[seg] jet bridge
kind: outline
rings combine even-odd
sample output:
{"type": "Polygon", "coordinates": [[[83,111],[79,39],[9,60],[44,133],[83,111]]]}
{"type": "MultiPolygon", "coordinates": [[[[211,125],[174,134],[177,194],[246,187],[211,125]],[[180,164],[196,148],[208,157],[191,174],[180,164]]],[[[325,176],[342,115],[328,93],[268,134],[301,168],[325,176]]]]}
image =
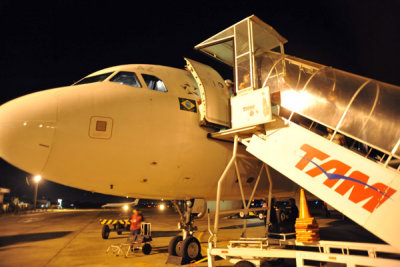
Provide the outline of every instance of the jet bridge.
{"type": "Polygon", "coordinates": [[[194,47],[195,48],[233,67],[235,72],[235,96],[231,96],[231,115],[232,129],[213,133],[213,138],[238,141],[247,146],[247,151],[261,160],[391,245],[400,250],[400,229],[397,222],[400,203],[400,108],[400,87],[384,83],[290,56],[284,54],[283,45],[286,41],[271,27],[252,15],[194,47]]]}

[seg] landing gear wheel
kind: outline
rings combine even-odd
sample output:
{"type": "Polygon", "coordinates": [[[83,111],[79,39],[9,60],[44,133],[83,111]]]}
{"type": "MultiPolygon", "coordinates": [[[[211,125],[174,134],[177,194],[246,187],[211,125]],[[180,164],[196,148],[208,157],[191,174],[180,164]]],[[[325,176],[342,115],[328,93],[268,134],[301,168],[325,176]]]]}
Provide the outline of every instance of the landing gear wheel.
{"type": "Polygon", "coordinates": [[[152,249],[152,246],[151,245],[146,243],[146,244],[143,245],[142,250],[143,254],[148,255],[149,255],[152,249]]]}
{"type": "Polygon", "coordinates": [[[175,249],[176,251],[177,256],[182,257],[183,257],[183,246],[182,248],[183,241],[179,241],[176,245],[175,249]]]}
{"type": "Polygon", "coordinates": [[[110,233],[110,229],[108,225],[104,225],[102,229],[102,238],[104,239],[108,239],[110,233]]]}
{"type": "Polygon", "coordinates": [[[240,261],[238,262],[233,266],[238,267],[254,267],[254,264],[248,261],[240,261]]]}
{"type": "Polygon", "coordinates": [[[197,238],[193,237],[194,236],[190,236],[185,239],[182,244],[183,258],[186,259],[190,262],[193,260],[199,260],[201,257],[201,248],[200,243],[197,238]]]}
{"type": "MultiPolygon", "coordinates": [[[[172,239],[171,240],[168,247],[168,253],[169,255],[178,256],[177,251],[177,246],[182,243],[182,236],[178,235],[179,236],[176,236],[172,239]]],[[[178,251],[181,251],[180,247],[179,245],[178,251]]]]}

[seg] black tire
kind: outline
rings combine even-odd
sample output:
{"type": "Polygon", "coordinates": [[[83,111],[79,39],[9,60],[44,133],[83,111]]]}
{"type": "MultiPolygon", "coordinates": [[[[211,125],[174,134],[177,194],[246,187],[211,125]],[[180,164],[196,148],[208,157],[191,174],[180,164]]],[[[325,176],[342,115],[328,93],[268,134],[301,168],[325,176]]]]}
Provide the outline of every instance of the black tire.
{"type": "Polygon", "coordinates": [[[279,210],[278,214],[277,218],[278,216],[278,223],[281,224],[287,223],[288,219],[286,213],[284,211],[280,210],[279,210]]]}
{"type": "Polygon", "coordinates": [[[102,238],[104,239],[108,239],[110,233],[110,229],[108,225],[103,225],[102,232],[102,238]]]}
{"type": "Polygon", "coordinates": [[[284,260],[283,258],[278,258],[273,260],[267,261],[265,261],[261,263],[260,267],[266,267],[279,266],[283,266],[284,260]]]}
{"type": "Polygon", "coordinates": [[[183,241],[179,241],[176,245],[175,249],[177,256],[182,257],[183,257],[183,250],[182,245],[183,241]]]}
{"type": "Polygon", "coordinates": [[[125,229],[122,227],[124,226],[119,223],[117,223],[115,227],[117,228],[114,230],[117,230],[117,234],[120,235],[122,234],[122,230],[125,229]]]}
{"type": "Polygon", "coordinates": [[[238,267],[254,267],[254,264],[248,261],[240,261],[238,262],[233,266],[238,267]]]}
{"type": "Polygon", "coordinates": [[[191,262],[193,260],[197,260],[201,259],[201,248],[200,243],[197,238],[193,237],[194,236],[189,236],[183,241],[182,246],[183,255],[183,259],[189,261],[187,262],[191,262]]]}
{"type": "Polygon", "coordinates": [[[142,250],[143,254],[148,255],[149,255],[152,249],[152,246],[149,244],[147,243],[143,245],[142,250]]]}
{"type": "Polygon", "coordinates": [[[178,235],[171,239],[171,241],[169,243],[168,249],[168,253],[169,255],[178,256],[177,251],[177,246],[179,242],[182,242],[182,236],[178,235]]]}

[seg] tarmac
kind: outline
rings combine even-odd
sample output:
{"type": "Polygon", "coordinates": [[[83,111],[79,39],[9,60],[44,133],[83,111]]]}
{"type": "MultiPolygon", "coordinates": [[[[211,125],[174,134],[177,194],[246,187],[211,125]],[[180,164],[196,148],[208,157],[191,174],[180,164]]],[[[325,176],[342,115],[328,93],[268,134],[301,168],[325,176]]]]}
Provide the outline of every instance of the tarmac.
{"type": "MultiPolygon", "coordinates": [[[[152,250],[150,255],[145,255],[139,250],[132,253],[127,257],[106,251],[110,246],[125,243],[129,233],[125,232],[120,235],[112,231],[108,239],[102,239],[101,234],[102,225],[100,223],[100,219],[128,218],[128,215],[116,210],[59,210],[11,215],[4,215],[0,217],[0,266],[135,266],[142,267],[165,266],[176,266],[165,264],[168,256],[168,244],[172,237],[180,233],[177,227],[179,216],[172,208],[162,211],[153,208],[143,210],[145,221],[152,223],[152,250]]],[[[357,242],[380,243],[384,242],[348,219],[343,221],[340,216],[333,218],[325,218],[321,216],[316,218],[320,228],[321,240],[352,241],[357,242]]],[[[243,219],[237,218],[222,218],[220,222],[220,229],[218,235],[218,247],[226,246],[230,240],[239,239],[242,232],[243,219]]],[[[194,235],[200,240],[202,247],[202,254],[206,255],[207,241],[209,237],[207,215],[204,219],[195,220],[199,230],[194,235]]],[[[262,221],[255,217],[247,220],[248,229],[247,233],[248,237],[261,237],[266,232],[262,221]]],[[[218,260],[216,266],[233,266],[228,261],[218,260]]],[[[284,266],[295,266],[294,261],[285,261],[284,266]]],[[[207,261],[193,265],[195,266],[207,266],[207,261]]]]}

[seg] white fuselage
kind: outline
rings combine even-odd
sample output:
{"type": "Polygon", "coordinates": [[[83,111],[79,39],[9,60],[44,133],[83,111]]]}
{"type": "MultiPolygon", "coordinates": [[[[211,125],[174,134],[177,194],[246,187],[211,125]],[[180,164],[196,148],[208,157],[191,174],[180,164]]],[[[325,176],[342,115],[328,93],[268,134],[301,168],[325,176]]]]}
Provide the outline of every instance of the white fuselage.
{"type": "MultiPolygon", "coordinates": [[[[199,126],[199,113],[180,109],[180,97],[200,102],[200,98],[196,83],[188,71],[167,67],[148,65],[124,65],[97,72],[89,76],[113,72],[105,81],[47,90],[21,97],[1,106],[0,115],[0,156],[12,164],[32,174],[40,174],[46,179],[66,185],[90,191],[123,196],[145,198],[181,199],[196,198],[215,199],[218,180],[232,154],[232,144],[207,138],[207,133],[212,130],[199,126]],[[140,88],[109,81],[119,71],[135,72],[141,84],[140,88]],[[168,91],[164,92],[148,89],[141,74],[154,75],[163,81],[168,91]]],[[[259,163],[256,159],[240,159],[239,164],[245,193],[248,197],[255,182],[247,183],[249,177],[257,178],[259,163]]],[[[224,183],[222,195],[225,199],[240,199],[239,187],[232,169],[224,183]]],[[[259,196],[265,196],[267,189],[265,175],[258,188],[259,196]]],[[[288,184],[289,188],[281,188],[285,190],[292,190],[293,186],[288,184]]],[[[247,154],[242,147],[239,154],[247,154]]]]}

